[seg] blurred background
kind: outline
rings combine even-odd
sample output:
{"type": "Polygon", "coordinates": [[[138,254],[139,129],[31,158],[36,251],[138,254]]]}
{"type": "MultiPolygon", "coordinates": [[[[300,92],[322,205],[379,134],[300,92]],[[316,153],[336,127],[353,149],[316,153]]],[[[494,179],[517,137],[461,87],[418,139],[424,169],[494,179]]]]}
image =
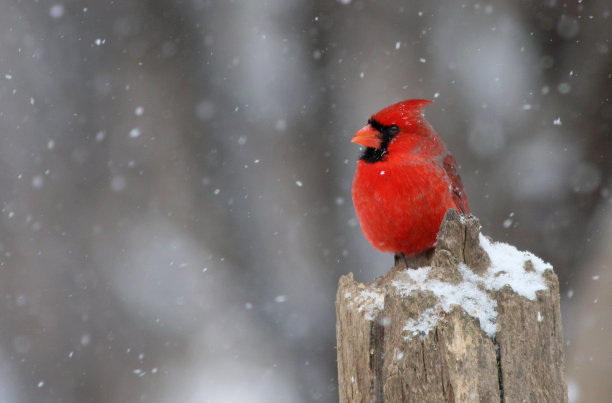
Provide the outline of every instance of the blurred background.
{"type": "Polygon", "coordinates": [[[31,1],[0,0],[0,402],[337,402],[334,299],[339,276],[353,271],[358,281],[369,282],[392,267],[393,256],[376,252],[362,236],[351,202],[350,187],[359,148],[349,140],[371,114],[392,103],[409,98],[434,99],[425,114],[457,158],[472,210],[489,236],[533,252],[554,265],[561,284],[571,402],[601,402],[612,396],[612,274],[612,266],[611,2],[602,1],[432,2],[428,1],[320,0],[31,1]]]}

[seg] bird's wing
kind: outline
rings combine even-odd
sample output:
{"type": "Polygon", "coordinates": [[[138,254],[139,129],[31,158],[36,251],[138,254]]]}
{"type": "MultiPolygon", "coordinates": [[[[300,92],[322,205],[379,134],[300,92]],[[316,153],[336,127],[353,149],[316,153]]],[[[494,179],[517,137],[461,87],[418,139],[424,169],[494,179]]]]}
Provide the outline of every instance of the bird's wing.
{"type": "Polygon", "coordinates": [[[457,171],[457,164],[455,158],[451,154],[447,154],[443,161],[443,167],[451,182],[452,187],[453,199],[458,211],[464,214],[470,214],[470,210],[467,197],[464,190],[462,182],[460,176],[457,171]]]}

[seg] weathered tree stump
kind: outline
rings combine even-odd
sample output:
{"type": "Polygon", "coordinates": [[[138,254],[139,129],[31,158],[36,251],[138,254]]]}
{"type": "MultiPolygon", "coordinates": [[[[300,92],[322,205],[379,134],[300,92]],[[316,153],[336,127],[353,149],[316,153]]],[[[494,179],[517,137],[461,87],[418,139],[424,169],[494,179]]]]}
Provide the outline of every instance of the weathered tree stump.
{"type": "Polygon", "coordinates": [[[551,266],[528,252],[521,252],[506,244],[494,243],[480,234],[480,225],[476,217],[463,217],[453,210],[449,210],[442,224],[434,252],[406,260],[400,259],[389,273],[367,285],[355,283],[352,274],[340,278],[336,302],[337,320],[337,343],[340,402],[567,402],[558,280],[551,266]]]}

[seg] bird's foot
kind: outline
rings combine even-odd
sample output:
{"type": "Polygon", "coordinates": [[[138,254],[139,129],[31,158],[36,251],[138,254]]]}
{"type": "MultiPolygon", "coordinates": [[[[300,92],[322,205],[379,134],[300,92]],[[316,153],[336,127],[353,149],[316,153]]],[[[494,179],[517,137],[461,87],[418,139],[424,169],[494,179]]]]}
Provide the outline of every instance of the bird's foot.
{"type": "Polygon", "coordinates": [[[395,254],[395,266],[396,266],[401,262],[403,262],[404,268],[408,268],[409,267],[409,263],[408,259],[404,253],[400,252],[399,252],[395,254]]]}
{"type": "Polygon", "coordinates": [[[408,256],[401,252],[395,253],[395,268],[400,269],[406,269],[411,268],[415,269],[420,267],[429,266],[433,257],[436,248],[432,248],[420,254],[408,256]]]}

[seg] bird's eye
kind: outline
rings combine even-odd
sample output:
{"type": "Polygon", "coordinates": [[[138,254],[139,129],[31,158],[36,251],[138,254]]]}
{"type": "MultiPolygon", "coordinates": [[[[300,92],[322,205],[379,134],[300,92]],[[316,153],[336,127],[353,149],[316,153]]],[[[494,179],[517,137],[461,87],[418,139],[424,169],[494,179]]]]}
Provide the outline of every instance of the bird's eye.
{"type": "Polygon", "coordinates": [[[393,135],[395,135],[399,133],[399,127],[397,125],[393,125],[388,128],[388,132],[393,135]]]}

